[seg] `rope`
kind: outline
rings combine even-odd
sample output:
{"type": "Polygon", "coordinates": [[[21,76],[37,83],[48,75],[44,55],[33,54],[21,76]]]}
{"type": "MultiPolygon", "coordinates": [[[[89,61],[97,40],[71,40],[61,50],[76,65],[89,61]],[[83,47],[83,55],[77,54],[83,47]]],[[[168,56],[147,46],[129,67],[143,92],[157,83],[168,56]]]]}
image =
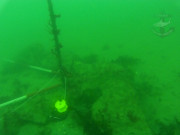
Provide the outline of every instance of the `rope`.
{"type": "MultiPolygon", "coordinates": [[[[45,83],[44,84],[36,93],[37,94],[35,94],[27,99],[27,100],[23,102],[23,103],[19,105],[15,108],[7,113],[5,114],[8,115],[9,115],[13,113],[22,107],[33,98],[39,94],[41,90],[42,90],[47,87],[50,83],[52,83],[57,76],[59,74],[55,74],[50,80],[45,83]]],[[[1,119],[0,117],[0,120],[3,120],[3,116],[1,119]]],[[[58,70],[58,72],[59,72],[59,71],[58,70]]]]}
{"type": "Polygon", "coordinates": [[[64,84],[65,82],[64,87],[65,93],[64,94],[64,98],[66,101],[67,89],[67,79],[68,78],[64,77],[64,84]]]}

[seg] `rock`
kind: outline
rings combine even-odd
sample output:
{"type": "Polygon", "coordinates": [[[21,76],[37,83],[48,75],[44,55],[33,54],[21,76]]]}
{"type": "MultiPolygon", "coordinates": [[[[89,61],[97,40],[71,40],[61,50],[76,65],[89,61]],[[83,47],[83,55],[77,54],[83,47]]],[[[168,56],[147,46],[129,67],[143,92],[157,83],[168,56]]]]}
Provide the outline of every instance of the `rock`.
{"type": "Polygon", "coordinates": [[[78,125],[73,119],[73,118],[70,117],[72,116],[68,116],[67,119],[66,119],[62,121],[59,121],[58,120],[56,117],[53,119],[58,121],[52,123],[48,124],[45,128],[46,130],[44,131],[44,135],[84,135],[83,130],[83,128],[78,125]]]}
{"type": "Polygon", "coordinates": [[[135,91],[130,85],[125,82],[119,80],[115,80],[111,82],[106,82],[106,87],[104,87],[103,96],[93,105],[92,112],[93,117],[96,122],[101,123],[106,123],[107,128],[112,129],[112,134],[114,135],[118,134],[125,135],[142,135],[146,134],[147,135],[151,135],[151,133],[143,114],[140,108],[137,103],[135,92],[135,91]]]}
{"type": "Polygon", "coordinates": [[[22,127],[21,128],[19,131],[18,135],[40,135],[42,131],[42,128],[40,126],[31,124],[27,124],[22,127]]]}
{"type": "Polygon", "coordinates": [[[3,122],[3,118],[0,118],[0,134],[3,135],[4,133],[4,131],[3,126],[4,128],[3,124],[4,120],[3,122]]]}

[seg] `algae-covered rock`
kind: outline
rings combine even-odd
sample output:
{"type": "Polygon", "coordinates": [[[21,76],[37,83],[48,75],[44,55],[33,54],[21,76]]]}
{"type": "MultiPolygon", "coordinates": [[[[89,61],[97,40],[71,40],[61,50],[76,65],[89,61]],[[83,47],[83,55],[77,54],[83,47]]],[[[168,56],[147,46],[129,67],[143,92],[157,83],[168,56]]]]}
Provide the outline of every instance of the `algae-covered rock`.
{"type": "Polygon", "coordinates": [[[71,116],[70,114],[65,120],[61,121],[57,118],[59,117],[54,117],[54,122],[52,122],[48,124],[47,123],[47,127],[46,125],[43,132],[43,135],[84,135],[83,130],[83,128],[76,123],[71,116]]]}
{"type": "Polygon", "coordinates": [[[85,64],[80,61],[74,63],[74,68],[73,73],[77,74],[72,79],[71,83],[69,87],[71,90],[71,99],[72,105],[82,117],[81,118],[84,123],[89,123],[89,129],[95,130],[93,132],[86,130],[87,133],[109,134],[118,135],[116,134],[129,135],[139,135],[143,134],[147,135],[151,135],[150,130],[147,124],[144,116],[137,102],[137,97],[135,87],[135,76],[136,74],[132,67],[131,70],[131,63],[135,64],[129,57],[127,60],[123,58],[123,65],[122,60],[118,61],[108,62],[93,64],[85,64]],[[94,99],[93,102],[89,102],[90,99],[94,99]],[[99,126],[95,128],[91,125],[99,126]],[[87,121],[84,119],[86,118],[90,119],[87,121]],[[87,117],[85,116],[90,115],[87,117]]]}
{"type": "Polygon", "coordinates": [[[3,122],[4,124],[3,118],[0,118],[0,134],[3,135],[5,133],[3,132],[4,130],[3,127],[4,129],[4,125],[3,122]]]}
{"type": "Polygon", "coordinates": [[[25,124],[24,126],[20,128],[18,135],[40,135],[42,131],[42,127],[38,126],[39,125],[29,124],[25,124]]]}
{"type": "Polygon", "coordinates": [[[119,134],[126,135],[151,135],[150,130],[147,124],[143,114],[137,103],[136,97],[135,90],[127,84],[121,80],[115,80],[112,82],[106,83],[106,87],[103,88],[103,94],[101,98],[93,105],[92,112],[93,118],[99,123],[101,123],[106,122],[113,132],[113,135],[119,134]]]}
{"type": "Polygon", "coordinates": [[[110,64],[112,65],[108,65],[101,71],[102,76],[101,74],[102,79],[100,80],[104,83],[100,83],[99,85],[101,89],[103,94],[102,95],[93,105],[92,110],[92,116],[94,120],[98,123],[104,124],[105,123],[112,131],[113,135],[119,134],[124,135],[142,135],[146,134],[147,135],[151,135],[151,133],[144,116],[137,102],[137,97],[133,82],[134,77],[134,73],[132,70],[128,69],[128,70],[117,64],[110,64]]]}

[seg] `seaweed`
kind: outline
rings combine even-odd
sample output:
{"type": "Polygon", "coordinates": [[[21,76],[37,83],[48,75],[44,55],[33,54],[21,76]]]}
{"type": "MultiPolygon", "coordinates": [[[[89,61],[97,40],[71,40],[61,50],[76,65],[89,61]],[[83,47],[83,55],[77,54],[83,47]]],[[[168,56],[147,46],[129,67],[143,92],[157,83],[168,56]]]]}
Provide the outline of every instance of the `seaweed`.
{"type": "Polygon", "coordinates": [[[113,62],[119,64],[124,67],[127,68],[133,68],[133,67],[138,65],[139,63],[140,65],[140,60],[139,59],[128,56],[120,56],[115,60],[113,60],[113,62]]]}

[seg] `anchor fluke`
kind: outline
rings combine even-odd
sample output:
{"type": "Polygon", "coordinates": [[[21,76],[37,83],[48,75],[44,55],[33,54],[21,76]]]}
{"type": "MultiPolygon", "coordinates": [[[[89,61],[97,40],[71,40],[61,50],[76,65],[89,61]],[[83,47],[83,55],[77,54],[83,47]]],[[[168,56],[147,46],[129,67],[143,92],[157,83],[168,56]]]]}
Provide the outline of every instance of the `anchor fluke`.
{"type": "Polygon", "coordinates": [[[172,19],[170,15],[162,14],[158,17],[160,17],[160,21],[154,24],[153,27],[153,33],[154,33],[158,36],[163,37],[167,36],[173,32],[174,32],[174,27],[167,28],[169,27],[170,24],[171,26],[171,19],[172,19]]]}

